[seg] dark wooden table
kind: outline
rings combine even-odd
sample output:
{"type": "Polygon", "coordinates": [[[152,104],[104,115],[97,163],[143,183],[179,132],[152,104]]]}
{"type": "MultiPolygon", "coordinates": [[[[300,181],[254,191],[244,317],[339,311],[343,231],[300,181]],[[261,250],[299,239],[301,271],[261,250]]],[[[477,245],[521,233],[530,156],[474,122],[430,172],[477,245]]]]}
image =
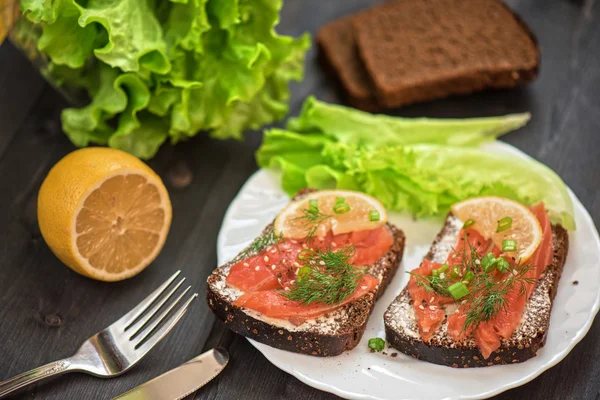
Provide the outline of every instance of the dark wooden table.
{"type": "MultiPolygon", "coordinates": [[[[210,140],[205,134],[174,147],[166,145],[149,164],[164,178],[170,192],[174,212],[173,223],[165,248],[155,262],[138,277],[119,283],[100,283],[75,274],[56,259],[41,238],[36,219],[37,190],[51,166],[74,148],[60,129],[59,113],[66,105],[63,99],[46,83],[10,43],[0,47],[0,242],[0,380],[72,353],[85,338],[113,322],[174,271],[180,268],[199,293],[204,294],[206,278],[216,265],[216,237],[226,208],[246,179],[256,170],[253,154],[261,139],[260,132],[248,132],[244,142],[210,140]],[[192,183],[182,190],[172,184],[172,173],[181,168],[189,168],[193,175],[192,183]]],[[[526,89],[491,92],[403,108],[396,114],[410,116],[467,117],[530,111],[534,117],[526,127],[503,138],[556,170],[588,209],[597,225],[600,219],[600,2],[572,0],[514,0],[509,2],[527,21],[540,40],[542,51],[541,75],[535,83],[526,89]]],[[[180,364],[217,344],[230,349],[231,363],[220,376],[196,394],[195,399],[262,399],[281,398],[330,399],[336,396],[313,389],[273,366],[243,338],[232,334],[215,321],[204,301],[197,301],[173,332],[137,366],[122,377],[105,381],[82,374],[68,375],[30,387],[12,398],[43,399],[108,399],[180,364]]],[[[582,342],[562,362],[529,384],[502,394],[497,399],[600,399],[600,324],[596,323],[582,342]]],[[[377,2],[372,0],[286,0],[279,31],[295,35],[305,31],[313,33],[326,21],[377,2]]],[[[310,94],[334,103],[341,100],[336,87],[318,65],[314,48],[308,55],[305,81],[293,86],[292,113],[297,113],[304,98],[310,94]]]]}

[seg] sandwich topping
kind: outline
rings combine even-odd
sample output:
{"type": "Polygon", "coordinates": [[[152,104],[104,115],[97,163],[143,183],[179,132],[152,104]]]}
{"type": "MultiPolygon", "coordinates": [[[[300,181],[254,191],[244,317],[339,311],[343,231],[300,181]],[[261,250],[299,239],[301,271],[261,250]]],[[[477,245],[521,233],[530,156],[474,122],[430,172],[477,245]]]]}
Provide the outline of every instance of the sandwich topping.
{"type": "Polygon", "coordinates": [[[479,198],[479,206],[488,201],[487,207],[479,208],[487,212],[478,215],[480,219],[470,218],[477,212],[471,213],[459,203],[461,218],[465,223],[459,233],[456,243],[444,263],[438,263],[425,259],[418,268],[410,272],[408,290],[412,299],[421,338],[427,343],[445,322],[447,334],[457,342],[473,336],[485,359],[501,346],[501,340],[510,338],[522,322],[522,316],[528,300],[547,266],[551,264],[553,255],[551,225],[542,203],[528,209],[520,205],[521,209],[504,209],[505,215],[501,217],[493,214],[498,202],[498,198],[479,198]],[[517,238],[535,238],[539,234],[534,232],[518,233],[525,226],[540,227],[539,242],[531,251],[531,243],[525,239],[521,242],[517,238]],[[490,216],[494,219],[495,228],[490,232],[491,221],[484,219],[490,216]],[[530,220],[532,215],[536,223],[522,222],[523,217],[530,220]]]}
{"type": "Polygon", "coordinates": [[[228,284],[244,292],[233,304],[260,313],[267,317],[287,320],[298,325],[309,319],[317,317],[360,298],[376,289],[380,282],[378,278],[369,274],[369,268],[388,252],[394,241],[391,231],[385,226],[387,215],[375,199],[360,193],[344,191],[322,191],[313,193],[298,201],[290,203],[279,215],[273,227],[268,230],[235,260],[226,279],[228,284]]]}

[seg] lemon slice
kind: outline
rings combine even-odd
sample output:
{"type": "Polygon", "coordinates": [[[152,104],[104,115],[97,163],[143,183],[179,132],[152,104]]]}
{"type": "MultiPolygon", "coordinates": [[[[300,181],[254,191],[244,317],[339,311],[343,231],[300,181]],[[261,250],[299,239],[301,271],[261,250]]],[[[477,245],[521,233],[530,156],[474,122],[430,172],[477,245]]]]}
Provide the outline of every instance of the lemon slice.
{"type": "Polygon", "coordinates": [[[278,215],[274,224],[274,230],[283,237],[295,239],[302,239],[308,237],[310,230],[318,237],[325,236],[330,229],[334,234],[341,234],[350,232],[375,229],[384,225],[388,218],[386,210],[380,202],[371,196],[358,192],[342,190],[315,191],[299,200],[289,203],[278,215]],[[316,206],[316,210],[310,213],[311,205],[316,206]]]}
{"type": "Polygon", "coordinates": [[[517,202],[504,198],[490,196],[473,198],[454,204],[451,208],[453,214],[464,222],[470,219],[476,222],[471,226],[487,239],[491,239],[498,248],[502,249],[502,241],[507,240],[512,240],[516,242],[517,247],[516,251],[505,253],[522,263],[527,262],[541,242],[543,234],[539,221],[529,208],[517,202]],[[506,227],[506,221],[510,220],[510,227],[498,232],[498,227],[500,219],[504,219],[501,225],[506,227]]]}
{"type": "Polygon", "coordinates": [[[42,185],[38,198],[38,220],[41,232],[48,245],[61,261],[80,274],[103,281],[118,281],[136,275],[150,264],[162,249],[170,227],[172,213],[169,195],[160,178],[143,162],[131,155],[118,150],[106,148],[87,148],[70,153],[57,163],[51,170],[42,185]]]}

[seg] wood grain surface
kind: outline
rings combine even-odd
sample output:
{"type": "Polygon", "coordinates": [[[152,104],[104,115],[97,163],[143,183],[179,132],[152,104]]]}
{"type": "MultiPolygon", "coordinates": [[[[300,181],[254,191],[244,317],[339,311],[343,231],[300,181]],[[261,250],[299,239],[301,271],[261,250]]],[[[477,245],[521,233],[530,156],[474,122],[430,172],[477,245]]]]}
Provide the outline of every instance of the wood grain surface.
{"type": "MultiPolygon", "coordinates": [[[[174,221],[165,248],[155,262],[138,277],[119,283],[100,283],[75,274],[54,257],[41,238],[36,219],[36,195],[42,180],[53,164],[74,148],[60,129],[60,111],[67,104],[10,43],[0,46],[0,228],[0,380],[73,353],[82,341],[120,317],[174,271],[180,269],[203,299],[206,277],[216,266],[216,236],[228,205],[248,177],[257,169],[253,155],[261,140],[261,132],[248,132],[244,142],[210,140],[205,134],[173,147],[166,144],[149,164],[164,178],[173,201],[174,221]],[[176,178],[191,173],[192,182],[182,189],[176,178]]],[[[542,61],[540,78],[528,88],[484,93],[402,108],[392,113],[405,116],[470,117],[530,111],[534,117],[526,127],[502,138],[556,170],[584,204],[598,226],[600,211],[600,0],[513,0],[508,2],[530,25],[541,43],[542,61]]],[[[197,301],[176,328],[137,366],[119,378],[104,380],[81,374],[71,374],[35,385],[9,398],[44,399],[108,399],[156,376],[217,345],[230,349],[231,363],[219,377],[192,396],[198,399],[332,399],[336,396],[311,388],[273,366],[243,338],[231,333],[215,321],[203,300],[197,301]]],[[[495,397],[499,399],[600,399],[600,324],[596,323],[566,359],[530,383],[495,397]]],[[[378,2],[366,0],[285,0],[279,31],[288,34],[313,33],[327,21],[378,2]]],[[[304,98],[311,93],[328,102],[342,101],[337,86],[318,64],[315,49],[309,51],[304,82],[293,85],[292,113],[296,115],[304,98]]]]}

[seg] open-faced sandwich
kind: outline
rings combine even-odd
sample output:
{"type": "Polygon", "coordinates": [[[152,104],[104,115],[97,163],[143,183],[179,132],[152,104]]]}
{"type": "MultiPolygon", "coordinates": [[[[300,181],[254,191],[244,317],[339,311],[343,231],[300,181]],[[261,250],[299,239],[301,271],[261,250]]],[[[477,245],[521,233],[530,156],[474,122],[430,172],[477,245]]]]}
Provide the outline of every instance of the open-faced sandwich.
{"type": "Polygon", "coordinates": [[[318,356],[333,356],[355,347],[361,339],[376,299],[382,294],[398,268],[402,257],[405,239],[403,232],[387,222],[387,212],[377,200],[365,194],[349,191],[324,191],[302,190],[278,215],[273,224],[269,225],[255,241],[232,261],[216,269],[208,279],[207,301],[214,313],[233,331],[274,347],[294,352],[318,356]]]}
{"type": "Polygon", "coordinates": [[[454,204],[444,226],[419,267],[411,271],[408,285],[392,303],[384,315],[386,337],[390,345],[404,353],[429,362],[456,367],[477,367],[522,362],[534,356],[545,343],[553,301],[568,251],[568,234],[562,226],[551,225],[543,203],[529,208],[510,200],[496,197],[478,197],[454,204]]]}

